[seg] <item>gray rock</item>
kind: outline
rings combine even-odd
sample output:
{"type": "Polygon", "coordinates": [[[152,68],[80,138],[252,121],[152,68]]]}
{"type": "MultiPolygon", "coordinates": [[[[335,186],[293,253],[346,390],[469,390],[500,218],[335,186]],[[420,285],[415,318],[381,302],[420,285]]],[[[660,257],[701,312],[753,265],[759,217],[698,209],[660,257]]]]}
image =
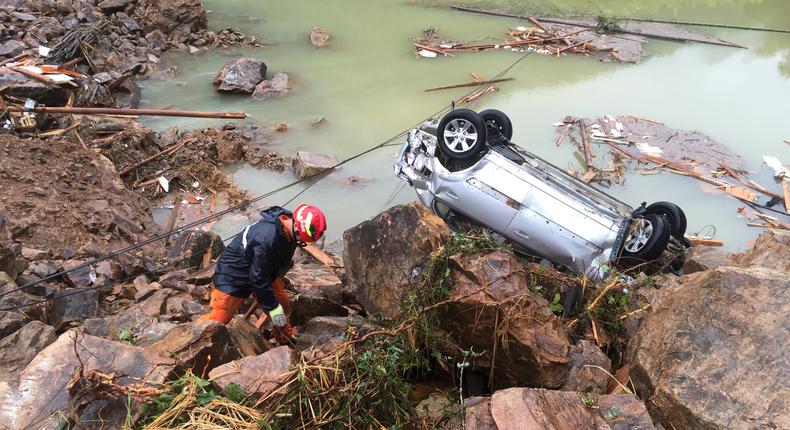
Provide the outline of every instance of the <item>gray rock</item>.
{"type": "Polygon", "coordinates": [[[147,277],[143,275],[136,277],[133,282],[133,286],[135,291],[134,296],[134,300],[138,302],[146,298],[158,290],[161,289],[161,285],[157,282],[150,283],[147,277]]]}
{"type": "Polygon", "coordinates": [[[87,266],[77,269],[78,267],[82,266],[87,262],[80,260],[67,260],[62,265],[62,269],[69,272],[64,275],[63,276],[66,282],[71,286],[77,288],[82,288],[89,287],[93,284],[97,277],[91,266],[87,266]]]}
{"type": "Polygon", "coordinates": [[[261,100],[280,97],[287,95],[290,90],[288,73],[280,72],[269,80],[263,80],[256,86],[252,95],[252,99],[261,100]]]}
{"type": "Polygon", "coordinates": [[[146,40],[152,48],[162,51],[167,49],[167,43],[166,36],[159,30],[157,29],[147,33],[145,37],[146,40]]]}
{"type": "Polygon", "coordinates": [[[121,19],[121,21],[126,28],[130,31],[134,32],[136,31],[140,31],[141,29],[138,22],[134,18],[128,17],[126,17],[121,19]]]}
{"type": "Polygon", "coordinates": [[[262,60],[244,57],[234,60],[228,61],[220,72],[214,78],[213,83],[217,88],[218,91],[227,92],[237,92],[249,94],[253,93],[256,87],[265,77],[267,66],[262,60]]]}
{"type": "Polygon", "coordinates": [[[84,332],[93,336],[102,337],[107,337],[109,334],[110,318],[89,318],[84,321],[83,326],[84,332]]]}
{"type": "Polygon", "coordinates": [[[585,340],[580,340],[571,348],[570,357],[568,364],[570,368],[567,381],[561,390],[596,393],[603,394],[608,392],[608,386],[610,379],[607,373],[611,374],[611,361],[596,345],[589,341],[585,340]]]}
{"type": "Polygon", "coordinates": [[[129,4],[134,2],[137,0],[104,0],[98,3],[98,7],[106,14],[110,14],[124,10],[129,4]]]}
{"type": "Polygon", "coordinates": [[[38,20],[38,18],[34,15],[26,13],[14,11],[10,13],[17,19],[23,21],[33,22],[38,20]]]}
{"type": "Polygon", "coordinates": [[[53,326],[60,328],[69,323],[74,322],[79,322],[85,319],[98,316],[98,292],[96,289],[82,288],[67,288],[58,295],[59,297],[52,301],[52,308],[49,321],[53,326]]]}
{"type": "Polygon", "coordinates": [[[5,272],[12,279],[16,279],[18,272],[19,266],[17,263],[17,257],[15,252],[11,248],[0,245],[0,271],[5,272]]]}
{"type": "Polygon", "coordinates": [[[315,47],[320,48],[325,47],[329,45],[330,37],[329,33],[320,27],[314,27],[311,31],[309,37],[310,41],[315,47]]]}
{"type": "Polygon", "coordinates": [[[28,317],[18,312],[0,311],[0,338],[3,338],[11,334],[19,329],[29,321],[28,317]]]}
{"type": "Polygon", "coordinates": [[[9,382],[15,379],[20,371],[42,350],[48,345],[56,340],[55,328],[36,320],[29,323],[20,329],[11,334],[0,339],[0,382],[9,382]]]}
{"type": "Polygon", "coordinates": [[[312,319],[305,324],[305,332],[299,336],[298,340],[296,345],[297,349],[303,350],[312,347],[321,347],[328,344],[330,347],[342,341],[349,330],[355,331],[357,335],[363,335],[380,328],[361,317],[328,317],[320,316],[312,319]]]}
{"type": "Polygon", "coordinates": [[[0,45],[0,56],[12,57],[18,55],[28,47],[23,43],[12,39],[7,41],[0,45]]]}
{"type": "Polygon", "coordinates": [[[50,252],[47,250],[41,250],[32,248],[22,247],[22,256],[25,260],[32,261],[38,261],[45,260],[50,258],[50,252]]]}
{"type": "Polygon", "coordinates": [[[339,163],[337,159],[334,155],[319,154],[302,151],[298,151],[293,160],[292,165],[295,175],[302,178],[312,176],[327,171],[339,163]]]}

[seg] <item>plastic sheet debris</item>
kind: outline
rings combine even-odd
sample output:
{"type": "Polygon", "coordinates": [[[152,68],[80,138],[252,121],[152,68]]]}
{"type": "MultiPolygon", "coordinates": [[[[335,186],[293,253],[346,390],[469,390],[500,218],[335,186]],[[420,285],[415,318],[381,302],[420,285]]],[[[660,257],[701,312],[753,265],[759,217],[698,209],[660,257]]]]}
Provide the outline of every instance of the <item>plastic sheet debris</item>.
{"type": "Polygon", "coordinates": [[[163,176],[161,176],[157,178],[157,180],[159,184],[165,192],[169,192],[169,183],[168,179],[163,176]]]}
{"type": "Polygon", "coordinates": [[[774,156],[762,156],[764,161],[774,172],[774,177],[778,179],[785,178],[790,178],[790,169],[784,166],[778,158],[774,156]]]}

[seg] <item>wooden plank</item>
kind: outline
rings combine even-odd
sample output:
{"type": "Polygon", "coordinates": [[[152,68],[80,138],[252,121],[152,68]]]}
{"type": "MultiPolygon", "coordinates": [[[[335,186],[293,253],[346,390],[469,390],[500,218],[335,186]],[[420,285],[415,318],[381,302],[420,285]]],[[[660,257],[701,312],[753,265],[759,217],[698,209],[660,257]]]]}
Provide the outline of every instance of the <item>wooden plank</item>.
{"type": "Polygon", "coordinates": [[[426,92],[436,91],[441,90],[466,87],[473,87],[502,82],[511,81],[515,78],[503,78],[501,79],[497,79],[485,81],[477,81],[466,83],[460,84],[456,84],[444,86],[431,88],[424,90],[426,92]]]}
{"type": "Polygon", "coordinates": [[[583,120],[578,120],[577,122],[579,126],[582,140],[583,152],[585,160],[586,168],[588,171],[593,168],[592,162],[593,163],[591,154],[589,141],[587,136],[586,127],[583,120]]]}
{"type": "Polygon", "coordinates": [[[705,246],[720,247],[724,245],[724,242],[720,240],[711,239],[687,235],[686,237],[693,245],[697,246],[705,246]]]}
{"type": "Polygon", "coordinates": [[[528,21],[535,25],[535,26],[548,33],[549,31],[549,29],[547,28],[535,18],[533,17],[527,17],[528,21]]]}
{"type": "Polygon", "coordinates": [[[784,199],[785,208],[787,213],[790,214],[790,191],[788,187],[788,182],[789,181],[785,180],[782,185],[783,189],[784,199]]]}
{"type": "Polygon", "coordinates": [[[559,146],[567,135],[569,133],[565,132],[563,134],[562,132],[555,142],[555,146],[559,146]]]}
{"type": "Polygon", "coordinates": [[[664,125],[664,123],[659,121],[654,120],[641,116],[629,114],[624,116],[631,118],[639,120],[656,124],[660,125],[664,125]]]}
{"type": "Polygon", "coordinates": [[[309,244],[303,248],[308,253],[317,260],[323,264],[329,266],[335,266],[336,264],[335,260],[329,255],[323,251],[313,245],[309,244]]]}

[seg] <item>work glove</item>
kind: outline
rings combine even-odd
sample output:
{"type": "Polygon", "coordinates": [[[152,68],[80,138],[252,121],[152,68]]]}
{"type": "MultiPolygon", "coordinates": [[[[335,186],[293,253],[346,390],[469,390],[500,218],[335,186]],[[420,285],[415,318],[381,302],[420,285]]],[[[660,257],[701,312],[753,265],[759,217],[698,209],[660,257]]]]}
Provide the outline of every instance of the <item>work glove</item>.
{"type": "Polygon", "coordinates": [[[284,312],[282,305],[278,305],[277,307],[273,309],[268,312],[270,318],[271,318],[273,325],[280,328],[286,326],[287,318],[284,312]]]}

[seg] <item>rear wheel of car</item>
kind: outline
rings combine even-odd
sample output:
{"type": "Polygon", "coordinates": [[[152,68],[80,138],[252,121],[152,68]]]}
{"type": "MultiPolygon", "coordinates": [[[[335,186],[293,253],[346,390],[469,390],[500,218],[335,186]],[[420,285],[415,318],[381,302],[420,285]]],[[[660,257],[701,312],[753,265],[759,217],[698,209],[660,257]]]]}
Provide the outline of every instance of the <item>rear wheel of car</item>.
{"type": "Polygon", "coordinates": [[[439,147],[444,154],[452,160],[468,160],[479,155],[486,145],[487,134],[485,125],[480,115],[473,111],[468,109],[458,109],[450,112],[442,118],[438,126],[437,135],[439,147]]]}
{"type": "Polygon", "coordinates": [[[512,124],[508,116],[504,112],[494,109],[489,109],[483,111],[479,114],[488,128],[489,133],[489,137],[493,137],[491,131],[496,131],[509,142],[512,137],[513,131],[512,124]]]}
{"type": "Polygon", "coordinates": [[[654,260],[660,256],[666,248],[669,242],[670,234],[669,226],[664,217],[656,214],[648,213],[644,217],[635,219],[624,241],[623,250],[621,255],[623,264],[631,267],[654,260]]]}
{"type": "Polygon", "coordinates": [[[673,203],[660,201],[647,206],[645,213],[660,215],[666,217],[667,221],[669,222],[671,233],[678,238],[682,238],[686,232],[687,222],[686,216],[681,208],[673,203]]]}

